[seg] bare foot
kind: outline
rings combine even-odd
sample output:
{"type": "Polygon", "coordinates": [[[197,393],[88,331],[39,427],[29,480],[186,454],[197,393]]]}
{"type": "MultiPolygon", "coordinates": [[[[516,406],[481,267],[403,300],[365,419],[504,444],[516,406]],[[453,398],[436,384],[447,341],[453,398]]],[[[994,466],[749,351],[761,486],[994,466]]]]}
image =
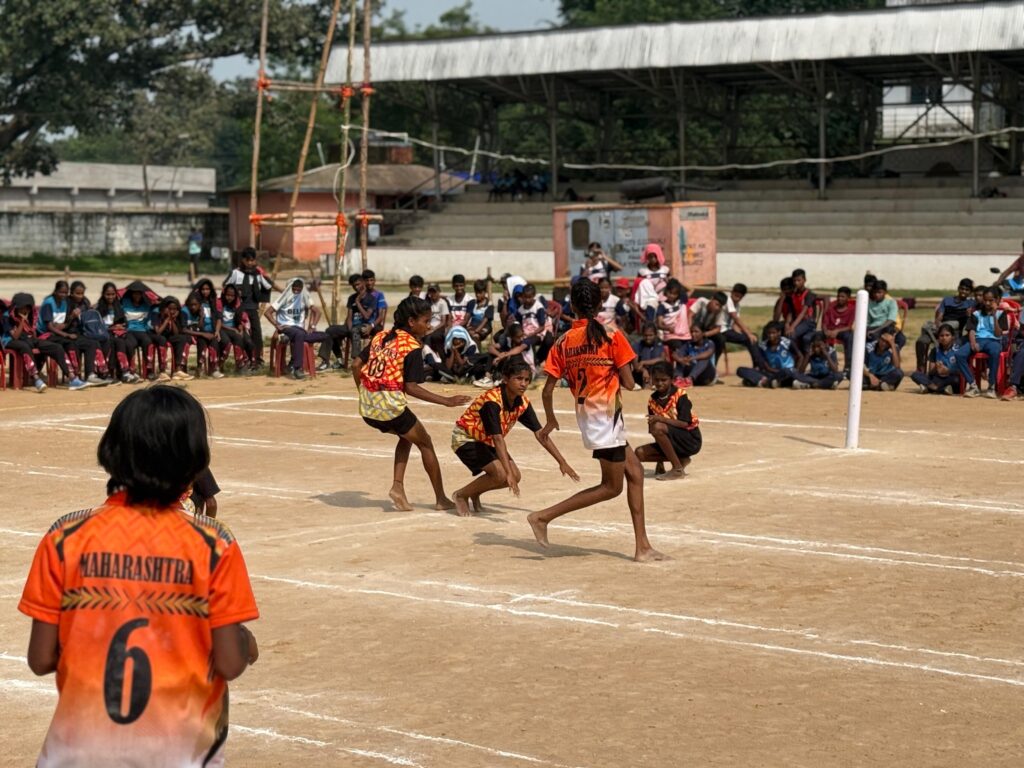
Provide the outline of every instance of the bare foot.
{"type": "Polygon", "coordinates": [[[663,561],[672,559],[665,555],[650,547],[644,550],[637,550],[634,557],[634,562],[646,562],[663,561]]]}
{"type": "Polygon", "coordinates": [[[547,523],[540,520],[535,517],[537,513],[531,513],[527,519],[532,529],[538,544],[546,548],[549,544],[547,536],[547,523]]]}
{"type": "Polygon", "coordinates": [[[682,467],[671,470],[665,473],[659,474],[655,476],[655,479],[659,481],[668,481],[680,479],[684,479],[687,475],[682,467]]]}
{"type": "Polygon", "coordinates": [[[655,468],[655,476],[657,476],[665,473],[665,466],[663,461],[657,461],[655,468]]]}
{"type": "Polygon", "coordinates": [[[440,511],[444,511],[458,508],[457,504],[450,499],[443,497],[435,502],[434,509],[440,511]]]}
{"type": "Polygon", "coordinates": [[[453,495],[453,499],[455,506],[456,513],[458,516],[469,517],[473,513],[471,513],[467,499],[461,496],[459,492],[455,492],[453,495]]]}
{"type": "Polygon", "coordinates": [[[413,511],[413,507],[408,501],[402,484],[397,483],[393,485],[388,494],[396,509],[400,511],[413,511]]]}
{"type": "Polygon", "coordinates": [[[479,495],[478,495],[471,498],[472,505],[474,513],[479,513],[483,511],[479,495]]]}

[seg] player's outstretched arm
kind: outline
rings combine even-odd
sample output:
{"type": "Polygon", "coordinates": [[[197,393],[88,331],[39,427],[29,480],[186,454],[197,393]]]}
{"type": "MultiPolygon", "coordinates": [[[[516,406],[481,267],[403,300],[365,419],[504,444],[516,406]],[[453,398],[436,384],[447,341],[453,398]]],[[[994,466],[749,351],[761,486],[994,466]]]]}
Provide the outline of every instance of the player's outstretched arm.
{"type": "Polygon", "coordinates": [[[212,633],[214,670],[226,680],[230,681],[235,679],[241,675],[247,667],[258,659],[258,647],[254,636],[248,628],[241,624],[233,624],[222,627],[215,628],[212,633]]]}
{"type": "Polygon", "coordinates": [[[40,676],[48,674],[56,670],[59,657],[59,642],[58,625],[44,622],[33,619],[27,655],[28,666],[33,673],[40,676]]]}
{"type": "Polygon", "coordinates": [[[555,460],[562,475],[569,476],[573,481],[578,482],[580,478],[573,468],[564,458],[551,438],[549,434],[542,437],[540,431],[534,434],[540,444],[555,460]]]}
{"type": "Polygon", "coordinates": [[[468,404],[472,401],[472,397],[465,395],[457,395],[448,397],[434,393],[422,386],[414,382],[406,381],[404,387],[406,394],[410,396],[427,402],[450,407],[455,407],[468,404]]]}
{"type": "Polygon", "coordinates": [[[553,397],[553,393],[558,380],[557,377],[549,375],[546,380],[542,393],[542,398],[545,414],[546,422],[539,433],[537,433],[538,441],[548,437],[552,431],[560,429],[554,410],[553,397]]]}

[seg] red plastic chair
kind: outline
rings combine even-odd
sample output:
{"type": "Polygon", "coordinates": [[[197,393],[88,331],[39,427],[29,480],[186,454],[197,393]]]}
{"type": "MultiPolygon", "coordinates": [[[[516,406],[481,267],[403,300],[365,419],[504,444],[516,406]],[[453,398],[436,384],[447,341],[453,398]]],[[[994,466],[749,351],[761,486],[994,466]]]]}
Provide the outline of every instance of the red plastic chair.
{"type": "MultiPolygon", "coordinates": [[[[270,376],[279,377],[283,375],[285,362],[291,344],[287,337],[283,337],[275,331],[270,342],[270,376]]],[[[311,342],[304,343],[303,368],[306,374],[312,378],[316,378],[316,355],[311,342]]]]}
{"type": "MultiPolygon", "coordinates": [[[[1003,311],[1008,319],[1008,328],[1006,332],[1007,343],[1006,347],[1000,354],[997,371],[997,379],[995,386],[997,394],[1002,396],[1009,387],[1009,373],[1013,351],[1013,340],[1020,330],[1020,304],[1011,300],[1003,299],[998,308],[1003,311]]],[[[976,382],[980,382],[984,378],[988,378],[989,358],[988,353],[979,352],[970,355],[968,362],[976,382]]],[[[966,390],[966,381],[961,373],[961,395],[966,390]]]]}

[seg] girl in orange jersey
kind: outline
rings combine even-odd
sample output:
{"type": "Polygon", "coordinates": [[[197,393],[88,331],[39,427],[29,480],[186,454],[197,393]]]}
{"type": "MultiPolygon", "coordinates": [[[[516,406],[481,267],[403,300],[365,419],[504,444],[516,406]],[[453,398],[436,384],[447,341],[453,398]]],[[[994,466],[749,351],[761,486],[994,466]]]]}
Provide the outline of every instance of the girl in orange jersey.
{"type": "Polygon", "coordinates": [[[636,449],[636,455],[640,462],[656,462],[656,480],[676,480],[686,476],[685,469],[691,462],[691,458],[701,450],[702,438],[697,417],[685,389],[676,387],[673,383],[671,366],[663,361],[654,364],[650,369],[654,390],[648,402],[648,417],[649,431],[656,443],[644,445],[636,449]],[[670,462],[672,468],[668,472],[664,471],[664,461],[670,462]]]}
{"type": "Polygon", "coordinates": [[[541,425],[525,393],[532,379],[532,367],[521,358],[513,358],[502,367],[502,384],[478,396],[456,423],[452,438],[452,447],[456,455],[474,475],[483,474],[453,494],[457,515],[470,516],[469,501],[476,511],[480,511],[480,494],[507,486],[518,498],[521,473],[508,452],[504,439],[516,422],[521,423],[533,432],[541,444],[557,462],[561,473],[578,482],[579,477],[562,456],[549,436],[540,437],[541,425]]]}
{"type": "Polygon", "coordinates": [[[570,512],[614,498],[621,494],[625,480],[628,504],[635,534],[635,560],[639,562],[666,559],[649,542],[645,528],[642,466],[626,441],[621,405],[620,384],[630,391],[635,386],[630,366],[636,355],[621,330],[609,335],[596,317],[601,308],[600,288],[590,280],[578,280],[572,287],[570,297],[575,320],[570,330],[559,339],[547,357],[544,368],[548,376],[543,392],[546,423],[537,438],[542,440],[559,427],[553,404],[553,392],[560,378],[566,378],[575,400],[576,416],[584,444],[601,464],[601,483],[580,491],[558,504],[530,514],[528,519],[537,540],[544,547],[548,546],[547,529],[551,521],[570,512]]]}
{"type": "Polygon", "coordinates": [[[259,617],[242,553],[230,531],[213,519],[185,512],[178,499],[209,464],[206,416],[198,402],[183,390],[165,385],[132,392],[115,409],[97,450],[99,462],[109,474],[107,500],[96,508],[67,514],[52,525],[37,550],[18,609],[33,619],[27,659],[30,670],[41,676],[55,671],[59,699],[36,766],[145,766],[153,768],[194,768],[223,765],[228,726],[228,681],[236,678],[259,657],[255,639],[242,623],[259,617]]]}
{"type": "Polygon", "coordinates": [[[393,329],[376,334],[352,364],[352,372],[359,394],[359,412],[368,425],[384,433],[397,435],[399,439],[395,450],[393,482],[389,495],[397,510],[412,511],[404,487],[404,477],[412,445],[419,449],[423,464],[435,493],[435,510],[453,509],[455,504],[445,495],[440,467],[430,436],[422,424],[407,406],[407,395],[432,403],[452,407],[467,404],[472,398],[461,395],[447,397],[435,394],[421,386],[425,378],[421,339],[428,332],[431,315],[430,302],[410,295],[396,307],[393,329]]]}

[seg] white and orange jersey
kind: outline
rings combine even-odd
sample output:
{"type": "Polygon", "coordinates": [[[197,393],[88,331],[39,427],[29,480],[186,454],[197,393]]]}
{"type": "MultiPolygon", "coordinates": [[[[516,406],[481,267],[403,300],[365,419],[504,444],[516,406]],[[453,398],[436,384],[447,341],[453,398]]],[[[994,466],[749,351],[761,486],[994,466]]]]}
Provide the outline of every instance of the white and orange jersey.
{"type": "Polygon", "coordinates": [[[574,396],[577,421],[587,449],[596,450],[627,445],[621,406],[619,368],[631,362],[637,356],[621,330],[609,335],[609,340],[599,345],[592,344],[587,337],[587,320],[577,320],[552,348],[543,367],[547,374],[556,378],[566,378],[574,396]]]}
{"type": "Polygon", "coordinates": [[[39,546],[18,608],[33,619],[58,626],[60,652],[55,681],[60,696],[36,766],[150,766],[154,768],[194,768],[223,765],[223,748],[228,731],[227,682],[212,669],[212,630],[259,617],[241,551],[228,529],[213,519],[186,513],[179,506],[156,508],[127,505],[124,492],[113,495],[100,507],[66,515],[53,525],[39,546]]]}

